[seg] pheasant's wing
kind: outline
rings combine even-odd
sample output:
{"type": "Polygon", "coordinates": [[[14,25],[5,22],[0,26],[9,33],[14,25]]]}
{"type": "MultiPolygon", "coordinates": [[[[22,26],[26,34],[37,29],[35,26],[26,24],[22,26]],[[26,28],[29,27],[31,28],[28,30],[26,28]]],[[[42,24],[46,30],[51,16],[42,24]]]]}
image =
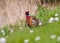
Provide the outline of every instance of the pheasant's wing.
{"type": "Polygon", "coordinates": [[[33,26],[34,25],[38,25],[39,23],[39,21],[34,19],[32,19],[33,26]]]}
{"type": "Polygon", "coordinates": [[[32,21],[34,25],[41,25],[42,24],[41,20],[39,20],[35,18],[34,17],[32,21]]]}

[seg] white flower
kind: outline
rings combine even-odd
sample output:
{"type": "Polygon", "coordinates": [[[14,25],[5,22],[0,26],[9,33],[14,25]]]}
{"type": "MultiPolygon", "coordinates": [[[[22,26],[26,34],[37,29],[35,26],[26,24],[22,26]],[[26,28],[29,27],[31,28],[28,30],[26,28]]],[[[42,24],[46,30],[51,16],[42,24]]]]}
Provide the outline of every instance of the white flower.
{"type": "Polygon", "coordinates": [[[24,43],[28,43],[29,41],[30,40],[26,39],[25,38],[24,43]]]}
{"type": "Polygon", "coordinates": [[[49,23],[51,23],[55,20],[54,19],[52,16],[49,20],[49,23]]]}
{"type": "Polygon", "coordinates": [[[57,41],[60,41],[60,35],[58,38],[57,36],[57,41]]]}
{"type": "Polygon", "coordinates": [[[5,35],[5,32],[1,33],[4,35],[5,35]]]}
{"type": "Polygon", "coordinates": [[[14,29],[10,30],[11,35],[14,31],[12,30],[14,29]]]}
{"type": "Polygon", "coordinates": [[[51,35],[50,37],[51,39],[55,39],[56,37],[56,35],[51,35]]]}
{"type": "Polygon", "coordinates": [[[6,38],[2,38],[4,37],[0,38],[0,43],[6,43],[6,38]]]}
{"type": "Polygon", "coordinates": [[[35,31],[31,30],[30,29],[30,33],[33,33],[35,31]]]}
{"type": "Polygon", "coordinates": [[[39,23],[39,25],[42,25],[42,23],[39,23]]]}
{"type": "Polygon", "coordinates": [[[57,12],[55,15],[56,16],[58,16],[57,12]]]}
{"type": "Polygon", "coordinates": [[[4,30],[2,28],[1,33],[4,33],[4,30]]]}
{"type": "Polygon", "coordinates": [[[42,39],[38,36],[38,37],[35,38],[35,41],[38,41],[42,39]]]}
{"type": "Polygon", "coordinates": [[[4,36],[5,34],[5,33],[3,29],[2,28],[1,32],[4,36]]]}
{"type": "Polygon", "coordinates": [[[59,21],[59,18],[57,17],[53,19],[56,21],[59,21]]]}

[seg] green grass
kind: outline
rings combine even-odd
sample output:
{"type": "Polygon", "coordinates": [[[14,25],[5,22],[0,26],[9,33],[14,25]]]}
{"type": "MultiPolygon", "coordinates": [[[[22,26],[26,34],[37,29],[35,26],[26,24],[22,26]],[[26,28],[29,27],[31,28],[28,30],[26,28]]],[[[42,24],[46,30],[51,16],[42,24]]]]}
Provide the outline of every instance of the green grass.
{"type": "Polygon", "coordinates": [[[60,36],[60,25],[59,27],[60,23],[60,20],[59,22],[55,22],[51,24],[50,24],[43,26],[30,28],[34,30],[34,31],[35,32],[31,33],[28,31],[30,30],[27,26],[24,31],[21,31],[19,30],[13,34],[9,36],[7,43],[23,43],[25,39],[29,39],[29,43],[60,43],[60,42],[58,42],[56,38],[54,39],[50,39],[50,36],[53,35],[53,34],[57,36],[57,37],[60,36]],[[41,40],[36,42],[35,40],[35,36],[36,37],[39,36],[41,37],[41,40]]]}
{"type": "MultiPolygon", "coordinates": [[[[12,27],[13,29],[18,30],[11,34],[9,33],[8,35],[9,37],[7,38],[7,43],[24,43],[24,41],[25,39],[29,39],[29,43],[60,43],[60,42],[57,41],[57,37],[60,36],[60,21],[57,22],[54,22],[50,24],[47,24],[42,26],[34,27],[31,28],[33,30],[35,31],[33,33],[28,32],[30,31],[30,28],[28,26],[24,27],[24,30],[21,31],[19,28],[19,26],[14,26],[12,27]],[[35,39],[37,36],[40,36],[41,37],[41,40],[40,41],[35,41],[35,39]],[[53,35],[53,34],[57,36],[55,39],[50,39],[50,36],[53,35]]],[[[39,11],[38,14],[36,15],[37,18],[42,20],[42,22],[48,22],[49,18],[53,16],[53,18],[55,13],[58,13],[59,14],[59,16],[58,16],[60,18],[60,7],[57,8],[53,10],[48,10],[48,9],[46,9],[39,6],[38,8],[38,10],[39,11]]],[[[8,29],[8,28],[4,27],[5,28],[8,29]]],[[[0,38],[2,35],[0,35],[0,38]]],[[[9,27],[9,28],[11,28],[9,27]]],[[[8,30],[7,31],[8,32],[8,30]]],[[[1,33],[0,33],[1,34],[1,33]]],[[[5,37],[5,36],[4,36],[5,37]]]]}

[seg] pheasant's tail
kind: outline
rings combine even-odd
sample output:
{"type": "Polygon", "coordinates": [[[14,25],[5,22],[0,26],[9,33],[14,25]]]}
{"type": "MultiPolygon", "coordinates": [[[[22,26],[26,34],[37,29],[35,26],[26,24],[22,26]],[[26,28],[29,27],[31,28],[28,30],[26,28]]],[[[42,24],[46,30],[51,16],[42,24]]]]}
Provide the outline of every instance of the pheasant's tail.
{"type": "Polygon", "coordinates": [[[39,26],[50,24],[48,22],[46,23],[39,23],[39,26]]]}

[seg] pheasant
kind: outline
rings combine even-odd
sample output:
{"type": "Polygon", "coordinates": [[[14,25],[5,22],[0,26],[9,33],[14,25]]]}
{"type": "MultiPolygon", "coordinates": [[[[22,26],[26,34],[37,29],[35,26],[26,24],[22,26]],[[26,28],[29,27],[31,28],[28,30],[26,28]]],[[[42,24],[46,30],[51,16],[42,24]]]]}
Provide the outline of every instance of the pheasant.
{"type": "Polygon", "coordinates": [[[29,27],[35,26],[42,25],[41,21],[40,21],[35,17],[29,15],[29,11],[27,11],[26,13],[25,11],[26,18],[26,22],[29,27]]]}

